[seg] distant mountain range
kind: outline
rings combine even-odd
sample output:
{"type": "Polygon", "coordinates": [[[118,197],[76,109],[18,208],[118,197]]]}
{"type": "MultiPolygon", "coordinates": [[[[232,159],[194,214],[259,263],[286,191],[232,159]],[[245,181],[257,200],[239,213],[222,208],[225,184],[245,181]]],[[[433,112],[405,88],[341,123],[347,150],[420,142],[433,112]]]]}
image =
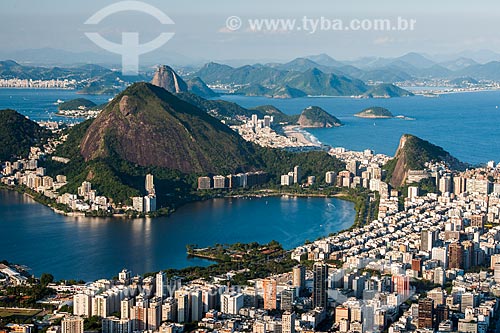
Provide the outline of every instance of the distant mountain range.
{"type": "Polygon", "coordinates": [[[18,78],[21,79],[46,80],[51,79],[73,79],[78,80],[93,79],[111,74],[116,74],[117,76],[121,76],[119,73],[98,65],[90,65],[90,64],[73,67],[62,68],[60,67],[46,67],[23,65],[11,60],[7,60],[5,61],[0,61],[0,77],[4,79],[18,78]]]}
{"type": "MultiPolygon", "coordinates": [[[[169,66],[160,66],[154,74],[151,82],[173,93],[190,92],[206,98],[216,97],[218,95],[204,83],[213,83],[235,84],[243,86],[234,93],[250,96],[265,96],[277,98],[289,98],[310,96],[347,96],[386,97],[394,97],[410,95],[410,93],[389,84],[374,87],[366,85],[363,81],[344,75],[324,72],[315,67],[304,71],[288,71],[263,65],[247,66],[235,68],[225,65],[213,63],[208,63],[195,73],[183,78],[179,75],[169,66]],[[376,87],[378,94],[369,93],[376,87]]],[[[118,72],[96,65],[84,65],[71,68],[24,66],[12,61],[0,61],[0,78],[9,79],[15,78],[39,80],[58,79],[75,80],[79,82],[77,87],[83,94],[116,94],[125,88],[128,84],[139,81],[149,81],[149,77],[145,75],[140,75],[136,77],[127,77],[118,72]]]]}
{"type": "MultiPolygon", "coordinates": [[[[500,55],[492,58],[493,60],[483,63],[462,56],[441,62],[434,61],[423,55],[418,53],[412,52],[397,58],[364,58],[354,61],[339,62],[325,55],[321,56],[311,56],[307,58],[308,60],[319,59],[317,63],[320,65],[323,71],[342,73],[365,81],[398,82],[416,78],[439,78],[450,79],[471,76],[471,73],[478,72],[478,76],[472,75],[476,79],[500,80],[500,71],[497,66],[500,66],[500,55]],[[334,66],[327,64],[338,64],[334,66]]],[[[314,64],[308,63],[310,67],[314,64]]]]}
{"type": "Polygon", "coordinates": [[[286,63],[275,63],[248,65],[237,67],[212,62],[205,65],[191,75],[199,77],[208,84],[230,84],[243,86],[234,93],[249,96],[264,96],[278,98],[286,98],[301,97],[305,95],[349,96],[356,95],[390,97],[406,96],[411,94],[386,85],[368,87],[365,82],[389,84],[417,79],[443,79],[454,80],[464,78],[470,78],[474,80],[487,80],[500,81],[500,61],[493,61],[482,64],[470,58],[461,57],[441,62],[434,61],[421,54],[413,52],[397,58],[364,58],[354,61],[339,61],[325,54],[316,55],[298,58],[286,63]],[[369,90],[378,91],[374,95],[369,90]]]}
{"type": "MultiPolygon", "coordinates": [[[[120,56],[100,50],[92,51],[74,51],[46,47],[42,48],[30,48],[11,51],[5,50],[0,50],[0,59],[13,59],[20,63],[25,64],[43,66],[72,66],[90,63],[118,67],[121,61],[120,56]]],[[[318,64],[330,67],[340,67],[348,65],[352,65],[360,68],[364,68],[366,64],[374,61],[378,61],[382,63],[397,59],[402,60],[409,60],[419,54],[434,63],[441,64],[454,61],[461,58],[466,58],[478,63],[483,64],[493,61],[500,61],[500,54],[490,50],[465,50],[457,53],[441,54],[431,54],[412,52],[400,57],[389,58],[371,57],[363,57],[353,60],[337,60],[324,53],[305,57],[318,64]]],[[[141,56],[141,65],[150,67],[160,63],[167,63],[177,66],[200,66],[208,61],[202,57],[191,57],[177,52],[173,50],[166,50],[160,49],[155,51],[141,56]]],[[[234,66],[239,66],[254,63],[255,59],[219,59],[218,62],[234,66]]],[[[277,64],[281,61],[266,59],[263,58],[258,61],[265,63],[272,61],[273,64],[277,64]]]]}
{"type": "MultiPolygon", "coordinates": [[[[396,97],[412,95],[390,84],[419,79],[445,79],[457,83],[457,87],[462,87],[466,78],[469,83],[481,80],[500,81],[500,61],[494,60],[484,63],[469,57],[464,53],[454,58],[444,57],[431,57],[420,53],[412,52],[396,58],[385,58],[367,57],[352,61],[339,61],[325,54],[301,57],[285,63],[254,64],[235,67],[220,63],[210,62],[198,68],[188,67],[177,67],[179,75],[172,76],[177,79],[179,91],[172,91],[171,87],[166,89],[173,92],[190,92],[206,98],[216,97],[217,93],[210,89],[207,85],[223,84],[235,87],[234,93],[249,96],[263,96],[275,98],[291,98],[309,96],[321,96],[396,97]]],[[[44,67],[20,64],[12,60],[0,61],[0,78],[42,79],[74,79],[82,82],[78,88],[83,93],[90,94],[117,93],[133,82],[151,80],[152,71],[136,77],[124,77],[120,72],[97,65],[81,65],[73,67],[44,67]]],[[[500,59],[500,55],[484,51],[480,59],[500,59]]],[[[168,80],[168,75],[163,75],[162,80],[168,80]]],[[[167,66],[171,74],[176,72],[167,66]]]]}
{"type": "MultiPolygon", "coordinates": [[[[65,50],[47,47],[42,48],[32,48],[12,51],[4,50],[0,50],[0,59],[14,59],[18,62],[26,65],[37,66],[73,66],[85,64],[98,64],[118,68],[121,64],[121,56],[116,54],[97,49],[98,52],[92,51],[75,51],[65,50]]],[[[207,61],[197,57],[189,57],[169,49],[165,52],[164,48],[161,48],[149,53],[140,56],[140,65],[146,67],[150,67],[162,62],[164,63],[168,62],[177,66],[199,66],[207,61]]]]}
{"type": "MultiPolygon", "coordinates": [[[[328,66],[337,63],[336,66],[331,67],[331,71],[340,71],[355,78],[367,81],[398,82],[414,78],[434,78],[453,79],[465,77],[471,77],[475,79],[500,80],[500,55],[490,51],[481,52],[465,52],[456,57],[451,57],[443,61],[430,60],[429,56],[413,52],[404,55],[396,58],[364,58],[354,61],[339,62],[325,55],[321,56],[311,56],[307,58],[311,60],[318,59],[318,65],[328,66]],[[338,63],[344,64],[344,67],[338,65],[338,63]],[[474,56],[482,60],[473,59],[474,56]]],[[[322,70],[329,71],[324,66],[322,70]]]]}
{"type": "Polygon", "coordinates": [[[236,68],[221,64],[209,63],[193,74],[209,84],[222,84],[243,85],[234,93],[249,96],[264,96],[278,98],[290,98],[308,96],[356,96],[377,97],[389,97],[408,96],[412,94],[389,84],[372,87],[359,80],[343,74],[339,71],[333,71],[325,72],[316,67],[309,67],[316,64],[309,60],[300,59],[293,63],[299,66],[297,70],[288,70],[294,66],[290,64],[268,66],[264,65],[248,65],[236,68]],[[369,93],[376,87],[378,94],[369,93]]]}

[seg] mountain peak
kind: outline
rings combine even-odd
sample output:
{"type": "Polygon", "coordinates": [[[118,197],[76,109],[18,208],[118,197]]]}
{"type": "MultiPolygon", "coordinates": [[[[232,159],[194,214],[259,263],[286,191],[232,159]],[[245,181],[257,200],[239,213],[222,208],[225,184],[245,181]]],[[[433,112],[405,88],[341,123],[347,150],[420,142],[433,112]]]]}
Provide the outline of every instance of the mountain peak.
{"type": "Polygon", "coordinates": [[[0,66],[12,67],[13,66],[20,66],[16,61],[12,60],[7,60],[3,61],[0,61],[0,66]]]}
{"type": "Polygon", "coordinates": [[[308,128],[313,127],[335,127],[343,125],[340,120],[330,114],[323,109],[317,106],[307,106],[301,113],[298,120],[298,124],[302,127],[308,128]]]}
{"type": "Polygon", "coordinates": [[[318,64],[325,66],[336,67],[341,67],[345,65],[345,64],[341,62],[336,60],[327,54],[324,53],[320,53],[322,54],[308,56],[307,58],[313,61],[318,64]]]}
{"type": "Polygon", "coordinates": [[[435,62],[427,58],[421,54],[416,52],[410,52],[408,53],[395,59],[396,60],[402,61],[411,65],[417,68],[426,68],[430,67],[435,64],[435,62]]]}
{"type": "Polygon", "coordinates": [[[196,76],[191,78],[186,82],[188,90],[188,91],[204,98],[210,98],[219,96],[219,94],[218,94],[208,87],[204,81],[200,78],[200,77],[196,76]]]}
{"type": "Polygon", "coordinates": [[[306,73],[308,72],[314,75],[319,75],[324,74],[321,70],[316,67],[314,67],[306,71],[306,73]]]}
{"type": "Polygon", "coordinates": [[[411,92],[394,85],[394,84],[385,83],[381,83],[369,89],[364,95],[365,96],[373,98],[386,98],[399,97],[411,96],[415,95],[411,92]]]}
{"type": "Polygon", "coordinates": [[[184,92],[188,91],[188,87],[185,81],[170,67],[166,65],[163,65],[158,67],[153,78],[151,82],[152,84],[163,88],[168,91],[172,93],[177,93],[184,92]]]}
{"type": "Polygon", "coordinates": [[[29,153],[30,146],[38,144],[44,141],[49,136],[49,132],[42,128],[36,123],[25,116],[11,109],[0,110],[0,161],[9,160],[15,156],[25,156],[29,153]]]}
{"type": "Polygon", "coordinates": [[[80,152],[86,161],[111,157],[115,160],[124,160],[142,166],[153,166],[173,169],[186,173],[232,172],[249,168],[252,147],[228,127],[195,106],[181,100],[164,89],[148,83],[141,82],[133,84],[114,98],[90,125],[81,141],[80,152]]]}
{"type": "Polygon", "coordinates": [[[466,166],[441,147],[433,144],[416,136],[409,134],[403,134],[400,139],[399,145],[394,158],[386,165],[388,179],[391,185],[395,187],[399,187],[405,183],[410,170],[424,170],[426,163],[433,162],[444,162],[453,169],[462,169],[466,166]]]}

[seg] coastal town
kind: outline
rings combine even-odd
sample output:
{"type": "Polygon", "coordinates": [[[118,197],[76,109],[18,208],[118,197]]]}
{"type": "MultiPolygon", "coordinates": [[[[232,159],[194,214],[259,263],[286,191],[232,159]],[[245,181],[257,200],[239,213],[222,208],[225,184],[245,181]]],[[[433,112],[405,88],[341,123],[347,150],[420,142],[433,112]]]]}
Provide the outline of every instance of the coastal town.
{"type": "Polygon", "coordinates": [[[220,1],[167,1],[149,0],[69,1],[3,0],[0,9],[0,333],[500,333],[500,40],[498,28],[500,1],[220,1]]]}
{"type": "Polygon", "coordinates": [[[258,115],[254,114],[251,118],[246,120],[243,124],[239,125],[231,126],[242,137],[247,141],[249,141],[264,147],[277,148],[286,149],[290,151],[306,150],[311,149],[318,149],[322,146],[318,142],[306,137],[306,135],[310,135],[299,128],[299,126],[291,125],[284,126],[282,127],[274,123],[274,117],[267,115],[262,119],[258,119],[258,115]],[[282,129],[282,134],[277,133],[276,125],[280,129],[282,129]]]}
{"type": "MultiPolygon", "coordinates": [[[[38,124],[48,129],[54,133],[56,138],[51,138],[42,147],[36,146],[31,147],[28,157],[12,161],[6,161],[2,163],[0,183],[10,188],[27,189],[32,191],[29,195],[37,194],[50,201],[49,206],[57,213],[73,216],[88,215],[121,216],[132,213],[146,215],[157,211],[157,201],[154,186],[154,175],[150,174],[145,176],[144,196],[130,197],[131,201],[129,205],[114,202],[105,196],[101,195],[93,188],[91,181],[83,181],[76,194],[65,191],[64,186],[68,184],[66,175],[57,175],[53,177],[46,174],[46,168],[38,166],[41,160],[49,159],[57,163],[67,164],[71,161],[67,158],[54,155],[58,146],[66,141],[67,135],[63,134],[62,129],[57,122],[43,121],[38,124]],[[63,191],[59,194],[61,187],[63,191]]],[[[284,149],[291,151],[302,151],[324,149],[320,144],[312,140],[309,135],[296,126],[285,126],[285,135],[278,134],[271,126],[273,122],[273,117],[267,116],[259,120],[256,114],[241,125],[233,128],[246,140],[264,147],[270,147],[284,149]]],[[[215,175],[211,177],[198,177],[198,190],[221,189],[250,188],[268,183],[269,179],[267,173],[261,170],[233,175],[215,175]]],[[[101,110],[97,110],[92,114],[92,118],[98,115],[101,110]]],[[[81,111],[66,111],[71,113],[81,111]]],[[[89,115],[87,109],[84,114],[89,115]]]]}
{"type": "MultiPolygon", "coordinates": [[[[500,170],[492,160],[483,167],[459,172],[449,169],[445,163],[427,163],[425,170],[409,170],[406,193],[401,193],[383,181],[385,172],[382,168],[390,158],[369,150],[358,152],[333,147],[329,153],[346,163],[346,170],[340,172],[328,171],[325,175],[325,185],[349,188],[365,188],[380,195],[377,218],[363,225],[356,225],[348,230],[297,247],[286,254],[297,264],[290,272],[249,280],[242,284],[230,283],[239,272],[233,270],[209,278],[185,279],[181,276],[169,276],[164,272],[141,276],[124,269],[113,279],[105,278],[84,284],[51,283],[47,286],[53,291],[45,301],[67,311],[56,311],[43,322],[35,324],[9,324],[10,331],[32,333],[37,325],[51,332],[83,333],[85,322],[92,318],[99,318],[102,333],[155,332],[180,332],[195,328],[197,332],[280,332],[285,333],[323,331],[356,332],[486,332],[497,326],[500,274],[500,170]],[[417,185],[423,178],[431,181],[436,189],[433,193],[417,185]]],[[[50,143],[42,150],[33,148],[28,159],[4,164],[2,182],[6,184],[20,183],[34,190],[47,193],[60,202],[80,210],[109,208],[109,202],[93,191],[89,182],[84,182],[76,195],[57,196],[54,190],[63,186],[66,180],[62,174],[54,179],[44,175],[36,161],[54,148],[50,143]]],[[[154,206],[148,199],[155,197],[153,175],[147,175],[145,182],[148,196],[135,198],[132,209],[146,211],[154,206]]],[[[14,267],[4,265],[1,271],[4,286],[31,284],[14,267]]],[[[312,185],[316,179],[302,177],[300,166],[291,167],[293,171],[281,177],[281,185],[285,187],[295,183],[312,185]]],[[[212,179],[199,179],[199,185],[224,188],[232,178],[212,179]]],[[[263,174],[237,176],[232,179],[256,179],[251,182],[259,183],[267,177],[263,174]]]]}
{"type": "Polygon", "coordinates": [[[0,88],[26,88],[49,89],[75,89],[77,82],[75,79],[70,80],[66,79],[36,80],[30,79],[10,78],[8,79],[0,78],[0,88]]]}
{"type": "MultiPolygon", "coordinates": [[[[135,212],[141,214],[146,214],[156,211],[156,198],[153,175],[149,174],[145,177],[145,196],[131,197],[131,205],[116,205],[108,198],[98,194],[96,190],[92,188],[92,183],[88,181],[83,181],[75,194],[66,192],[60,194],[59,190],[68,184],[66,175],[47,176],[45,167],[39,167],[39,161],[48,158],[57,163],[65,164],[69,162],[67,158],[52,156],[57,146],[66,140],[66,135],[60,135],[55,139],[51,138],[42,147],[32,146],[28,156],[14,161],[6,161],[2,163],[2,170],[0,180],[1,184],[11,189],[19,189],[32,197],[39,195],[48,200],[49,206],[57,213],[73,216],[82,216],[90,212],[102,212],[106,215],[119,214],[126,212],[135,212]]],[[[61,133],[57,122],[41,122],[40,124],[52,130],[56,133],[61,133]]]]}
{"type": "MultiPolygon", "coordinates": [[[[10,61],[0,61],[0,89],[71,89],[88,96],[102,94],[99,105],[85,98],[47,102],[58,110],[48,120],[36,122],[10,108],[2,113],[4,151],[0,163],[0,189],[18,192],[65,216],[110,222],[112,217],[150,223],[163,214],[167,224],[176,208],[198,201],[226,199],[232,207],[237,200],[271,202],[271,195],[284,200],[324,200],[327,209],[312,208],[318,217],[302,224],[320,226],[312,235],[287,229],[299,209],[282,212],[286,237],[298,237],[298,242],[281,245],[278,241],[241,243],[237,237],[225,237],[222,243],[198,246],[192,232],[178,240],[186,260],[197,260],[198,266],[149,264],[153,256],[175,257],[170,251],[159,253],[144,248],[152,241],[145,236],[137,252],[150,271],[117,267],[90,274],[87,282],[78,276],[55,279],[44,259],[60,260],[51,253],[42,253],[43,274],[7,257],[0,262],[0,333],[173,333],[192,332],[245,333],[379,332],[398,333],[419,332],[497,333],[499,329],[500,265],[500,165],[493,161],[473,166],[459,161],[441,148],[410,134],[403,134],[394,157],[368,150],[356,151],[321,143],[308,129],[352,126],[353,118],[362,129],[383,127],[393,118],[415,122],[425,113],[415,113],[410,105],[380,101],[380,106],[367,106],[364,99],[416,98],[422,105],[443,94],[497,91],[500,87],[495,75],[470,75],[460,69],[464,62],[486,74],[494,64],[458,59],[456,63],[437,63],[413,52],[399,58],[375,60],[374,68],[342,64],[324,56],[294,59],[290,63],[234,66],[211,62],[200,66],[180,68],[183,78],[167,65],[158,66],[148,84],[152,66],[137,78],[125,78],[116,70],[91,64],[63,69],[29,66],[10,61]],[[294,98],[298,103],[275,103],[285,110],[303,109],[299,114],[286,113],[272,105],[255,106],[244,98],[294,98]],[[322,97],[341,97],[357,107],[333,103],[323,103],[322,97]],[[352,212],[327,215],[337,210],[332,200],[341,200],[352,212]],[[336,224],[329,234],[322,226],[334,218],[336,224]],[[115,270],[116,276],[100,276],[115,270]],[[349,223],[337,221],[341,214],[349,223]],[[400,114],[409,110],[412,117],[400,114]],[[396,114],[381,106],[390,106],[396,114]]],[[[251,227],[271,236],[271,229],[254,224],[257,218],[272,226],[274,216],[256,217],[253,206],[251,227]]],[[[120,256],[131,254],[129,244],[116,233],[120,243],[120,256]]],[[[24,237],[7,246],[16,251],[33,240],[24,237]]],[[[490,112],[499,108],[492,98],[480,105],[490,112]]],[[[80,234],[78,239],[93,249],[90,240],[80,234]]],[[[107,248],[102,247],[97,256],[108,256],[107,248]]],[[[447,107],[454,112],[462,99],[447,107]]],[[[239,216],[229,222],[244,224],[239,216]]],[[[436,101],[452,99],[450,94],[436,101]]],[[[173,242],[162,237],[163,244],[173,242]]],[[[91,265],[105,265],[91,260],[91,265]]]]}

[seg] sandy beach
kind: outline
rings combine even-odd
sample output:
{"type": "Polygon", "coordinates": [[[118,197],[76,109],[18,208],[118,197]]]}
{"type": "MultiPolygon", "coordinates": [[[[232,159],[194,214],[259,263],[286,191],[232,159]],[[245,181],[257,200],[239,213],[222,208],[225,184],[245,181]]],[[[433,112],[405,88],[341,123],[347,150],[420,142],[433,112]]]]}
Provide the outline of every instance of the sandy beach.
{"type": "Polygon", "coordinates": [[[303,130],[299,127],[295,125],[288,125],[290,126],[285,126],[283,127],[284,133],[287,137],[292,138],[296,138],[297,142],[304,146],[316,146],[318,147],[322,145],[317,141],[314,141],[310,139],[308,135],[305,134],[303,130]]]}

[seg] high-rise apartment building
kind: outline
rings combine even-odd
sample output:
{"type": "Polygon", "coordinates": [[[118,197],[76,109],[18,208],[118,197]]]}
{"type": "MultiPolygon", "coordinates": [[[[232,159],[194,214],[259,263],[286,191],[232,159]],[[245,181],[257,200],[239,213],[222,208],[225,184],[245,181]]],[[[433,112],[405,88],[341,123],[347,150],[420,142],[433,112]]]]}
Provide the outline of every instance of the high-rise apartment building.
{"type": "Polygon", "coordinates": [[[270,278],[262,280],[263,286],[263,293],[264,309],[272,310],[277,309],[277,283],[275,279],[270,278]]]}
{"type": "Polygon", "coordinates": [[[148,174],[146,175],[145,184],[145,188],[149,195],[150,194],[155,194],[154,179],[152,174],[148,174]]]}
{"type": "Polygon", "coordinates": [[[293,176],[293,183],[295,184],[300,183],[302,177],[301,170],[300,166],[296,166],[294,167],[293,176]]]}
{"type": "Polygon", "coordinates": [[[454,242],[449,245],[448,250],[448,267],[451,269],[456,268],[461,269],[459,268],[463,268],[463,246],[458,242],[454,242]]]}
{"type": "Polygon", "coordinates": [[[287,311],[283,313],[282,318],[282,333],[295,333],[295,313],[291,313],[287,311]]]}
{"type": "Polygon", "coordinates": [[[298,265],[293,268],[293,282],[292,286],[298,288],[299,292],[305,287],[305,267],[306,266],[298,265]]]}
{"type": "Polygon", "coordinates": [[[427,298],[419,300],[418,305],[418,328],[421,329],[421,328],[428,329],[433,329],[434,325],[433,317],[434,313],[434,300],[427,298]]]}
{"type": "Polygon", "coordinates": [[[70,316],[64,318],[61,323],[61,333],[83,333],[84,331],[84,319],[80,317],[74,316],[70,316]]]}
{"type": "Polygon", "coordinates": [[[328,265],[321,263],[316,263],[313,268],[313,308],[319,307],[326,308],[327,306],[327,291],[328,265]]]}

